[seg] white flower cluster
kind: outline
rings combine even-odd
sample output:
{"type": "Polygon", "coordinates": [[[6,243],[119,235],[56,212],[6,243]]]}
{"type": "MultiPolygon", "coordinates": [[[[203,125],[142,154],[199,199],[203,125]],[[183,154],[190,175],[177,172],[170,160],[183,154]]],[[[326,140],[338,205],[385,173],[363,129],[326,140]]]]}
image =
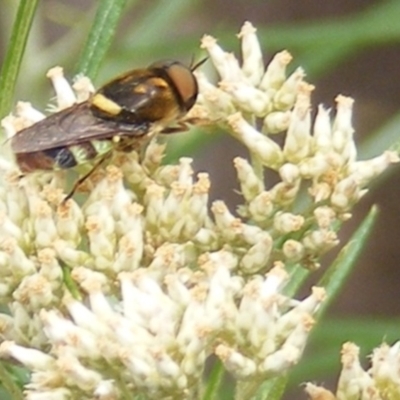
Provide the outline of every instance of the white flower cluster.
{"type": "Polygon", "coordinates": [[[388,151],[373,159],[365,161],[356,161],[356,148],[353,137],[354,130],[351,121],[353,100],[340,95],[336,98],[337,106],[335,118],[331,121],[329,110],[320,105],[313,125],[311,120],[310,97],[314,87],[304,81],[304,72],[299,68],[286,78],[286,68],[292,57],[286,50],[277,54],[265,70],[260,45],[253,26],[246,21],[239,35],[242,41],[242,66],[234,55],[223,51],[212,37],[206,35],[202,40],[202,47],[207,50],[220,78],[217,86],[209,82],[203,73],[197,72],[200,89],[200,100],[190,113],[190,117],[207,119],[213,123],[221,125],[248,148],[252,157],[252,164],[240,158],[234,159],[245,204],[239,208],[240,215],[255,222],[257,226],[267,227],[271,237],[288,235],[280,248],[272,246],[273,250],[282,252],[283,262],[300,262],[312,269],[318,267],[318,257],[336,245],[338,241],[334,227],[338,222],[349,219],[351,207],[367,192],[366,185],[392,163],[398,161],[398,154],[388,151]],[[263,166],[278,172],[281,181],[272,187],[265,188],[263,166]],[[296,207],[301,190],[307,187],[307,200],[302,207],[296,207]],[[285,134],[283,145],[278,144],[273,137],[280,133],[285,134]]]}
{"type": "Polygon", "coordinates": [[[359,348],[352,343],[347,343],[342,346],[342,369],[335,394],[323,388],[310,383],[306,384],[305,390],[311,400],[337,400],[354,399],[373,400],[396,399],[400,398],[400,341],[391,346],[384,344],[374,350],[370,358],[371,362],[371,368],[366,372],[361,365],[359,359],[359,348]]]}
{"type": "MultiPolygon", "coordinates": [[[[151,399],[200,399],[205,361],[214,353],[238,382],[247,382],[240,398],[250,398],[254,391],[250,384],[283,373],[299,360],[313,321],[312,317],[325,295],[323,288],[314,288],[310,296],[300,302],[285,296],[281,290],[288,278],[284,267],[298,263],[310,268],[318,266],[318,257],[338,242],[334,228],[337,222],[349,217],[350,208],[365,192],[365,185],[398,158],[389,152],[372,160],[357,163],[351,123],[351,100],[339,96],[336,118],[331,122],[328,111],[320,107],[313,129],[309,110],[311,86],[302,81],[304,74],[299,69],[286,79],[285,68],[291,57],[285,52],[278,54],[265,71],[259,44],[253,27],[246,22],[240,35],[243,47],[243,64],[217,46],[214,39],[207,37],[202,42],[221,77],[220,85],[214,86],[201,73],[197,74],[200,88],[199,101],[187,119],[199,118],[224,126],[249,148],[253,160],[234,159],[244,201],[240,208],[240,218],[230,212],[222,200],[208,206],[209,177],[205,172],[193,177],[190,158],[182,158],[178,165],[161,165],[164,147],[152,141],[143,153],[116,154],[110,165],[94,174],[86,181],[90,192],[80,204],[74,198],[64,202],[67,181],[65,172],[35,172],[21,179],[16,165],[1,157],[0,196],[0,303],[8,305],[10,314],[0,314],[0,357],[16,359],[33,373],[25,392],[26,399],[127,399],[136,396],[151,399]],[[311,207],[304,213],[294,212],[303,182],[308,182],[311,207]],[[267,190],[263,179],[263,166],[277,170],[282,181],[267,190]],[[284,145],[280,146],[270,136],[286,130],[284,145]]],[[[87,99],[94,90],[84,77],[71,88],[57,67],[49,73],[57,94],[57,110],[87,99]]],[[[9,137],[45,116],[27,104],[20,103],[14,116],[5,117],[2,124],[9,137]]]]}

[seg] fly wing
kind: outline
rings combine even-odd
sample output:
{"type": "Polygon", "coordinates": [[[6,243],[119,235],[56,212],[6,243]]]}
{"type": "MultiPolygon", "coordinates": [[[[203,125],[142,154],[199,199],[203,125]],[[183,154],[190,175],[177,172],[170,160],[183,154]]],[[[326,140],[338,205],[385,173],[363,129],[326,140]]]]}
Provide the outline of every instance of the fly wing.
{"type": "Polygon", "coordinates": [[[51,149],[56,147],[76,145],[82,143],[95,139],[100,140],[111,140],[115,135],[124,136],[139,137],[143,136],[149,132],[151,128],[151,124],[147,122],[131,124],[123,124],[109,120],[101,119],[94,116],[90,110],[88,102],[83,102],[51,115],[31,126],[18,132],[11,140],[11,145],[14,152],[18,154],[23,153],[29,153],[51,149]]]}

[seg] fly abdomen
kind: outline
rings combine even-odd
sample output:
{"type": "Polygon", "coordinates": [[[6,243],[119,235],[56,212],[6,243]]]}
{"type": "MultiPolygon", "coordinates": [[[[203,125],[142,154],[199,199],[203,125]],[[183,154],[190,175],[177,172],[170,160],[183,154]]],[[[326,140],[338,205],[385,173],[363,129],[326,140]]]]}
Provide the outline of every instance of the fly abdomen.
{"type": "Polygon", "coordinates": [[[44,154],[54,160],[54,165],[53,169],[68,169],[73,167],[78,164],[76,160],[72,151],[68,147],[65,146],[61,147],[57,147],[49,149],[43,151],[44,154]]]}

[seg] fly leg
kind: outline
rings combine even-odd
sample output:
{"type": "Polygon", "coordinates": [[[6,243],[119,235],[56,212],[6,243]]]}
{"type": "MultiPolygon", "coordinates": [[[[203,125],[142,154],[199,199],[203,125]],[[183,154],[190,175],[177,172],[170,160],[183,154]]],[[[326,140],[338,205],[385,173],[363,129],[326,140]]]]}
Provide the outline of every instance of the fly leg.
{"type": "Polygon", "coordinates": [[[78,179],[74,184],[71,190],[68,195],[64,198],[62,203],[64,203],[72,197],[76,191],[78,187],[96,171],[110,156],[110,152],[99,159],[90,170],[90,171],[78,179]]]}

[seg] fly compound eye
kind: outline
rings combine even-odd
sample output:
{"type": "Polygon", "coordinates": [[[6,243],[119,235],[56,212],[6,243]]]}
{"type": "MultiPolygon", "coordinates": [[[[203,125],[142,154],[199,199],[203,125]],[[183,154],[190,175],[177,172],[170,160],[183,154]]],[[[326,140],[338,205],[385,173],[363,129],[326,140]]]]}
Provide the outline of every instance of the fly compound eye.
{"type": "Polygon", "coordinates": [[[176,62],[166,67],[166,72],[169,78],[173,84],[176,90],[179,95],[182,102],[183,107],[185,111],[189,111],[192,107],[196,101],[198,93],[198,87],[196,79],[191,69],[178,62],[176,62]]]}

